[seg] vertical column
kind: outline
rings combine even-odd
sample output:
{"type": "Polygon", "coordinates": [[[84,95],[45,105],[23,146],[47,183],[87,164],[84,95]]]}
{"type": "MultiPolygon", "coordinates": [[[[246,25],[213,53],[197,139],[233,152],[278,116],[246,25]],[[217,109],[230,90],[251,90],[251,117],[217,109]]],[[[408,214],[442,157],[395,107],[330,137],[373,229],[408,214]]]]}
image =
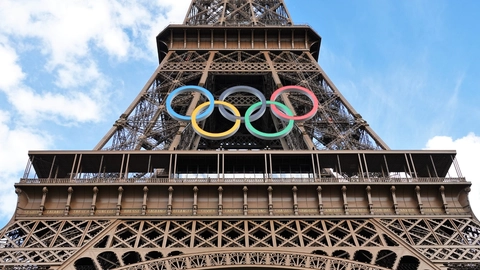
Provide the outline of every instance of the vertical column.
{"type": "Polygon", "coordinates": [[[120,215],[121,208],[121,204],[123,192],[124,190],[122,186],[121,185],[118,189],[118,197],[117,204],[116,215],[120,215]]]}
{"type": "Polygon", "coordinates": [[[197,198],[198,190],[197,186],[194,186],[193,190],[194,194],[193,201],[193,206],[192,213],[193,215],[197,215],[198,206],[198,202],[197,198]]]}
{"type": "Polygon", "coordinates": [[[396,190],[395,186],[392,186],[390,189],[392,195],[393,203],[394,210],[396,214],[399,214],[398,205],[396,195],[396,190]]]}
{"type": "Polygon", "coordinates": [[[169,194],[167,208],[167,215],[171,215],[172,213],[172,194],[174,190],[172,186],[171,185],[168,189],[169,194]]]}
{"type": "Polygon", "coordinates": [[[424,214],[423,205],[421,198],[420,189],[420,187],[419,186],[416,186],[415,189],[416,194],[419,208],[421,214],[424,214]]]}
{"type": "Polygon", "coordinates": [[[146,215],[147,205],[147,198],[148,192],[149,190],[147,186],[144,186],[143,191],[144,193],[142,207],[142,213],[140,214],[145,215],[146,215]]]}
{"type": "Polygon", "coordinates": [[[323,215],[324,213],[323,208],[322,193],[321,194],[322,190],[322,187],[320,186],[318,186],[316,190],[317,190],[318,198],[318,210],[320,215],[323,215]]]}
{"type": "Polygon", "coordinates": [[[346,192],[347,190],[346,186],[342,186],[341,190],[342,192],[343,199],[344,205],[344,210],[345,214],[349,215],[348,207],[348,203],[347,196],[346,192]]]}
{"type": "Polygon", "coordinates": [[[447,200],[446,202],[445,192],[445,188],[442,184],[442,186],[440,186],[439,190],[441,194],[443,204],[444,208],[446,214],[449,214],[448,205],[447,200]]]}
{"type": "Polygon", "coordinates": [[[298,190],[296,186],[293,186],[292,190],[293,194],[293,205],[294,215],[298,215],[298,209],[297,192],[298,190]]]}
{"type": "Polygon", "coordinates": [[[68,193],[67,202],[65,206],[64,215],[68,215],[69,213],[70,208],[71,198],[73,192],[73,188],[71,187],[70,186],[67,190],[68,193]]]}
{"type": "Polygon", "coordinates": [[[248,208],[247,193],[248,189],[247,186],[244,186],[242,190],[243,190],[244,198],[243,211],[244,215],[247,215],[248,213],[248,208]]]}
{"type": "Polygon", "coordinates": [[[269,215],[273,215],[273,200],[272,195],[273,189],[270,185],[267,189],[268,193],[268,209],[269,215]]]}
{"type": "Polygon", "coordinates": [[[94,215],[95,214],[96,206],[96,202],[98,191],[99,191],[97,187],[95,186],[92,191],[93,191],[92,203],[91,206],[90,211],[90,215],[94,215]]]}
{"type": "Polygon", "coordinates": [[[373,208],[373,205],[371,193],[371,187],[369,186],[367,186],[366,189],[368,201],[369,206],[369,210],[370,214],[374,215],[372,214],[374,214],[373,208]]]}
{"type": "MultiPolygon", "coordinates": [[[[48,191],[47,187],[43,187],[42,192],[43,192],[42,199],[39,212],[39,215],[43,215],[44,207],[46,199],[46,194],[47,196],[48,191]]],[[[17,188],[16,190],[17,194],[19,195],[21,192],[20,188],[19,190],[18,188],[19,192],[17,192],[17,188]]]]}
{"type": "Polygon", "coordinates": [[[223,189],[221,185],[218,189],[218,200],[219,198],[218,207],[218,215],[221,216],[223,215],[223,189]]]}

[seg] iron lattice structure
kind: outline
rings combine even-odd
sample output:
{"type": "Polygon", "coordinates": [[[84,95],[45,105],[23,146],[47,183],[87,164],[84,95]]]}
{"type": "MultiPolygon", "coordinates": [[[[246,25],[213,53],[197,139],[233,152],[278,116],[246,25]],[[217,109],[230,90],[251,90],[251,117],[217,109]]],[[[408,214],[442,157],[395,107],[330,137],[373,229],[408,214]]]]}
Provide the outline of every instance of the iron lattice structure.
{"type": "MultiPolygon", "coordinates": [[[[183,25],[171,25],[161,32],[157,38],[160,65],[134,101],[97,146],[96,150],[176,150],[241,149],[265,149],[302,150],[320,149],[343,150],[388,149],[388,147],[346,100],[326,75],[317,62],[321,39],[309,26],[294,26],[283,1],[192,1],[183,25]],[[232,137],[219,141],[210,141],[203,139],[195,133],[190,125],[172,119],[165,108],[166,96],[175,89],[185,85],[198,85],[207,88],[217,97],[230,86],[245,85],[257,88],[267,97],[280,86],[299,85],[314,91],[319,103],[319,110],[313,119],[296,125],[295,130],[282,140],[262,141],[242,130],[232,137]]],[[[312,107],[311,101],[303,95],[293,93],[288,96],[282,96],[282,100],[295,112],[300,115],[312,107]]],[[[197,93],[176,98],[173,106],[175,111],[190,114],[199,102],[205,99],[197,93]]],[[[236,94],[227,101],[244,110],[259,99],[255,96],[236,94]]],[[[213,115],[203,124],[212,131],[221,130],[230,124],[219,115],[213,115]]],[[[285,124],[265,116],[263,126],[270,131],[279,129],[285,124]]]]}
{"type": "Polygon", "coordinates": [[[223,26],[227,25],[232,26],[247,25],[245,26],[274,25],[292,25],[292,21],[283,1],[279,0],[275,1],[257,1],[253,0],[235,1],[201,1],[192,1],[188,12],[184,21],[184,25],[210,25],[223,26]]]}
{"type": "MultiPolygon", "coordinates": [[[[18,200],[15,216],[0,232],[0,266],[4,269],[159,269],[166,270],[239,268],[323,269],[328,270],[375,269],[478,269],[480,264],[480,224],[471,211],[468,200],[471,183],[462,176],[453,151],[391,151],[345,99],[317,63],[321,39],[309,26],[293,24],[283,0],[193,0],[182,25],[170,25],[157,36],[159,66],[134,101],[92,151],[31,151],[25,174],[15,186],[18,200]],[[190,85],[203,86],[217,98],[228,88],[240,85],[254,87],[268,97],[281,86],[296,85],[311,89],[319,103],[314,118],[296,123],[293,130],[282,139],[264,140],[251,135],[243,126],[231,137],[219,140],[210,140],[197,134],[190,123],[174,120],[167,111],[166,99],[176,88],[190,85]]],[[[189,116],[206,98],[198,93],[185,92],[172,99],[172,109],[189,116]]],[[[278,99],[298,116],[314,108],[313,101],[302,94],[291,92],[278,99]]],[[[200,122],[202,128],[211,132],[221,132],[233,125],[218,113],[200,122]]],[[[226,99],[243,113],[259,99],[254,94],[239,92],[226,99]]],[[[287,124],[266,112],[256,126],[267,132],[276,132],[287,124]]]]}

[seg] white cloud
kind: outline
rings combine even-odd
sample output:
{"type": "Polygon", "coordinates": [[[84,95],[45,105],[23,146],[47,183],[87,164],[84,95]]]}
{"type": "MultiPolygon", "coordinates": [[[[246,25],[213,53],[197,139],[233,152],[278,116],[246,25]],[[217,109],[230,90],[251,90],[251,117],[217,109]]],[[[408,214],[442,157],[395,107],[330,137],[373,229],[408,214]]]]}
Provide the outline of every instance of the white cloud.
{"type": "Polygon", "coordinates": [[[7,76],[0,82],[0,89],[6,93],[9,101],[18,112],[30,119],[47,119],[51,117],[59,123],[97,121],[103,116],[99,112],[109,105],[109,79],[99,67],[99,59],[94,57],[102,56],[123,61],[132,58],[140,58],[155,62],[155,36],[170,20],[181,21],[190,1],[186,0],[152,2],[148,1],[131,2],[106,0],[84,1],[59,1],[50,0],[28,1],[7,0],[0,2],[0,37],[5,37],[7,43],[0,43],[0,71],[7,76]],[[51,75],[47,80],[59,89],[40,89],[36,86],[25,86],[25,78],[29,76],[19,63],[25,53],[39,57],[44,64],[44,71],[51,75]]]}
{"type": "Polygon", "coordinates": [[[27,151],[33,149],[45,149],[51,146],[51,139],[43,133],[33,129],[21,126],[11,128],[10,126],[14,124],[11,120],[11,115],[7,112],[0,110],[0,165],[0,196],[3,202],[11,202],[0,204],[0,219],[9,218],[12,216],[15,209],[17,199],[13,187],[14,183],[18,181],[27,162],[27,151]]]}
{"type": "Polygon", "coordinates": [[[472,188],[469,196],[469,200],[475,213],[480,217],[480,181],[478,178],[478,165],[480,158],[480,137],[475,135],[474,133],[471,133],[466,136],[455,140],[450,137],[444,136],[435,136],[428,141],[426,147],[428,149],[451,150],[457,150],[457,160],[463,175],[468,181],[472,182],[472,188]]]}
{"type": "MultiPolygon", "coordinates": [[[[55,93],[48,91],[36,91],[24,85],[25,74],[18,62],[18,55],[11,47],[5,44],[0,44],[0,74],[2,74],[0,81],[0,90],[3,90],[9,102],[21,116],[22,120],[26,124],[32,124],[36,123],[40,120],[49,119],[55,120],[59,123],[98,121],[101,114],[100,104],[89,96],[88,94],[76,91],[69,91],[65,94],[55,93]]],[[[69,65],[66,67],[72,67],[75,72],[64,72],[60,71],[60,74],[65,73],[61,81],[65,86],[72,86],[76,85],[75,80],[68,75],[78,72],[76,77],[81,77],[88,81],[96,81],[96,85],[104,85],[106,84],[100,77],[94,63],[83,71],[69,65]]]]}
{"type": "Polygon", "coordinates": [[[71,88],[77,88],[85,86],[89,84],[97,83],[101,83],[105,80],[100,72],[96,63],[92,60],[86,60],[82,62],[78,61],[75,63],[68,62],[64,64],[58,69],[56,83],[58,87],[66,89],[71,88]]]}
{"type": "Polygon", "coordinates": [[[50,56],[50,64],[52,68],[63,64],[73,57],[87,57],[93,48],[100,48],[112,56],[121,58],[129,56],[134,46],[138,49],[151,48],[150,53],[155,53],[155,36],[171,21],[182,22],[190,0],[162,0],[154,2],[148,1],[138,1],[134,2],[105,0],[85,1],[59,1],[50,0],[28,1],[6,0],[0,4],[0,17],[2,17],[2,32],[17,37],[23,38],[28,37],[37,39],[41,45],[42,53],[50,56]]]}
{"type": "Polygon", "coordinates": [[[41,120],[55,121],[58,124],[67,126],[77,122],[93,122],[98,121],[101,116],[101,110],[100,105],[86,94],[81,92],[71,92],[65,95],[47,92],[42,95],[36,93],[30,89],[26,88],[27,89],[18,89],[13,95],[9,97],[10,101],[23,116],[22,120],[32,125],[41,120]]]}
{"type": "MultiPolygon", "coordinates": [[[[62,126],[78,125],[79,123],[98,122],[109,110],[114,101],[110,98],[116,90],[105,66],[110,68],[112,64],[133,60],[156,62],[156,35],[170,22],[182,23],[190,0],[150,0],[128,1],[104,0],[77,0],[67,1],[45,0],[1,0],[0,5],[0,173],[0,195],[4,201],[12,202],[16,201],[13,185],[21,176],[27,160],[27,150],[56,148],[47,130],[37,131],[40,125],[44,128],[53,122],[62,126]]],[[[0,221],[11,217],[15,204],[0,204],[0,221]]],[[[55,133],[55,141],[62,141],[62,133],[55,133]]]]}
{"type": "Polygon", "coordinates": [[[16,54],[15,50],[8,45],[4,43],[3,44],[0,38],[0,89],[8,89],[20,83],[26,75],[22,72],[22,68],[17,64],[18,58],[17,54],[16,54]]]}

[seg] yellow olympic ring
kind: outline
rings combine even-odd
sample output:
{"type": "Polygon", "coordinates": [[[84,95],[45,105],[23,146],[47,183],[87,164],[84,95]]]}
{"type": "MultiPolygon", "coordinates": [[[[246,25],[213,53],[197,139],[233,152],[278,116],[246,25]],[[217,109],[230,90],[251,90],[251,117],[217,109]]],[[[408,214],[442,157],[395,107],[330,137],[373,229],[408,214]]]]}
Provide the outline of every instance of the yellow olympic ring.
{"type": "Polygon", "coordinates": [[[203,108],[210,105],[210,101],[202,104],[195,108],[191,115],[191,121],[194,131],[201,136],[209,138],[215,140],[219,140],[227,138],[233,135],[240,128],[241,122],[241,115],[239,111],[233,104],[223,101],[215,100],[213,105],[223,105],[234,114],[237,118],[232,128],[224,132],[216,133],[207,132],[200,127],[197,122],[197,114],[201,113],[203,108]]]}

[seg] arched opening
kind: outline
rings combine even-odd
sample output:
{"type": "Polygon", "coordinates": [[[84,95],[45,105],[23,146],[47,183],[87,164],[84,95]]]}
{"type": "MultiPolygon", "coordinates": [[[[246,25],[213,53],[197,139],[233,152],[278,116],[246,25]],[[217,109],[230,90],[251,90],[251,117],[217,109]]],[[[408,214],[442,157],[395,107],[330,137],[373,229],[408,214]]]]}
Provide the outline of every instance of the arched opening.
{"type": "Polygon", "coordinates": [[[410,256],[403,256],[400,260],[397,270],[417,270],[419,266],[420,263],[418,259],[414,257],[410,256]]]}
{"type": "Polygon", "coordinates": [[[160,252],[156,251],[152,251],[148,253],[147,253],[145,257],[146,260],[152,260],[156,259],[163,258],[163,254],[160,252]]]}
{"type": "Polygon", "coordinates": [[[332,253],[332,257],[334,257],[346,259],[350,259],[350,255],[347,251],[341,250],[337,250],[332,253]]]}
{"type": "Polygon", "coordinates": [[[183,252],[179,251],[173,251],[171,252],[166,256],[169,257],[183,255],[183,252]]]}
{"type": "Polygon", "coordinates": [[[317,255],[328,256],[328,255],[325,251],[321,250],[315,250],[311,253],[317,255]]]}
{"type": "Polygon", "coordinates": [[[369,251],[363,250],[359,250],[355,252],[354,256],[354,260],[360,262],[364,263],[368,263],[370,264],[372,260],[372,255],[369,251]]]}
{"type": "Polygon", "coordinates": [[[91,258],[85,257],[86,258],[81,258],[75,261],[74,266],[76,270],[96,270],[95,264],[91,258]]]}
{"type": "Polygon", "coordinates": [[[376,262],[375,260],[375,265],[387,268],[393,268],[395,261],[397,257],[396,253],[392,251],[388,250],[381,250],[377,255],[376,262]]]}
{"type": "Polygon", "coordinates": [[[130,251],[123,254],[122,259],[125,265],[133,264],[136,263],[141,262],[141,257],[139,253],[134,251],[130,251]]]}
{"type": "Polygon", "coordinates": [[[97,260],[103,270],[116,268],[121,266],[118,258],[114,252],[109,251],[101,253],[97,256],[97,260]]]}

